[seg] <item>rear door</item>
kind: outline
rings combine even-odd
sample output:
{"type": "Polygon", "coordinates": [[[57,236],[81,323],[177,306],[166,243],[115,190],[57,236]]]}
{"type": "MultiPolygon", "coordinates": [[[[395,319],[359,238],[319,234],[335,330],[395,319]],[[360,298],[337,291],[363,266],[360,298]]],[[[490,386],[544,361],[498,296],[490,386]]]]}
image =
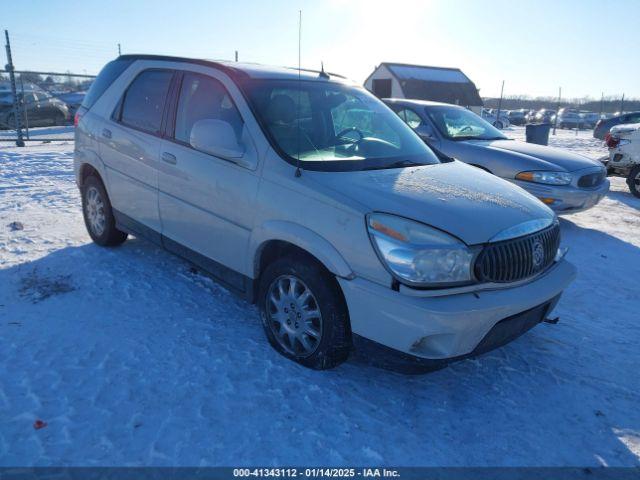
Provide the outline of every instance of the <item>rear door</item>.
{"type": "Polygon", "coordinates": [[[150,68],[142,71],[132,80],[109,120],[99,123],[97,134],[100,139],[100,151],[107,170],[110,198],[118,221],[134,232],[157,238],[153,234],[161,230],[158,208],[158,177],[157,172],[161,139],[162,125],[166,101],[174,74],[174,70],[150,68]]]}
{"type": "Polygon", "coordinates": [[[187,257],[191,254],[180,249],[184,246],[201,257],[194,260],[218,276],[225,274],[223,280],[237,288],[243,288],[242,278],[219,269],[220,265],[242,273],[246,263],[245,257],[255,210],[254,204],[259,180],[255,162],[244,166],[227,159],[197,150],[190,145],[191,128],[199,120],[212,119],[225,121],[231,125],[239,143],[245,147],[245,158],[256,158],[255,147],[234,100],[223,82],[228,81],[221,74],[190,71],[184,71],[176,87],[176,99],[174,109],[168,116],[166,137],[162,144],[159,167],[159,206],[162,223],[165,246],[187,257]]]}

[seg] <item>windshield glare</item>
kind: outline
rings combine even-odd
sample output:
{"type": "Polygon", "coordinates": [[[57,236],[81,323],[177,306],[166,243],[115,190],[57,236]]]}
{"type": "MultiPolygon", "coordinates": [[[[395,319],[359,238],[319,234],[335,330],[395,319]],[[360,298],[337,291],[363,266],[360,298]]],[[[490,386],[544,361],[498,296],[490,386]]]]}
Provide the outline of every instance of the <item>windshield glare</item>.
{"type": "Polygon", "coordinates": [[[464,140],[475,139],[484,140],[507,139],[501,132],[486,121],[471,111],[461,107],[433,106],[426,109],[427,113],[442,135],[447,138],[453,140],[464,140]]]}
{"type": "Polygon", "coordinates": [[[292,161],[300,160],[306,168],[324,170],[351,170],[401,167],[416,164],[435,164],[439,162],[436,156],[402,120],[376,98],[364,89],[328,82],[310,81],[253,80],[242,86],[264,130],[276,148],[292,161]]]}

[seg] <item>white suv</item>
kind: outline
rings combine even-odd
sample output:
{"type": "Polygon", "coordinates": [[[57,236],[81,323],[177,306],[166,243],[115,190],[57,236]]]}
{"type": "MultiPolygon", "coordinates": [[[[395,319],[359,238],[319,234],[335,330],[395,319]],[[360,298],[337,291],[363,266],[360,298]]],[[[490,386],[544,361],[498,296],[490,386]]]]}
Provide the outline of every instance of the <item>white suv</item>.
{"type": "Polygon", "coordinates": [[[146,55],[126,55],[108,64],[97,78],[76,115],[75,169],[87,228],[94,242],[108,247],[123,243],[128,234],[144,237],[200,266],[229,288],[258,303],[267,338],[278,352],[307,366],[320,369],[333,367],[346,359],[351,349],[369,350],[372,361],[407,371],[435,368],[506,343],[545,319],[576,272],[559,252],[559,224],[553,212],[525,191],[478,169],[433,153],[392,111],[365,90],[337,75],[291,69],[146,55]]]}

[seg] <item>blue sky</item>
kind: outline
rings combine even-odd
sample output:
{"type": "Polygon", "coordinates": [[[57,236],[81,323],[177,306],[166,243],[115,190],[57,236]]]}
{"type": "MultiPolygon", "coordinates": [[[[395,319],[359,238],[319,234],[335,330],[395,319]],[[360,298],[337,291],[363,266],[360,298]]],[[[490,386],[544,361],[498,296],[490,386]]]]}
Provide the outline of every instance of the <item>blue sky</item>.
{"type": "Polygon", "coordinates": [[[459,67],[477,84],[483,96],[497,95],[504,79],[506,95],[555,96],[560,85],[566,97],[621,95],[640,98],[640,0],[527,0],[442,1],[416,0],[375,1],[357,0],[298,1],[218,1],[194,0],[168,1],[74,0],[56,1],[25,0],[4,6],[0,26],[11,32],[16,68],[96,73],[104,63],[117,55],[117,44],[121,43],[123,53],[162,53],[207,58],[233,59],[235,49],[243,61],[295,66],[297,62],[298,10],[303,10],[302,65],[318,69],[322,60],[328,70],[344,74],[362,82],[378,62],[389,61],[459,67]]]}

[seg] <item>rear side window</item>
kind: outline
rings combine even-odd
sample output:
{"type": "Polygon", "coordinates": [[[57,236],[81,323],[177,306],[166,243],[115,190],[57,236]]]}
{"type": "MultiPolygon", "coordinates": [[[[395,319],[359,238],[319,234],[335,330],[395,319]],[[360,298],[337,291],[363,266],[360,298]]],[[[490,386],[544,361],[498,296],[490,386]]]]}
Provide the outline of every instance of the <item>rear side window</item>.
{"type": "Polygon", "coordinates": [[[81,106],[85,108],[90,109],[93,105],[102,95],[106,90],[131,64],[134,60],[115,60],[105,65],[96,78],[82,101],[81,106]]]}
{"type": "Polygon", "coordinates": [[[139,74],[130,85],[125,94],[122,105],[120,120],[125,125],[157,135],[160,131],[164,106],[168,94],[173,72],[168,70],[148,70],[139,74]]]}

